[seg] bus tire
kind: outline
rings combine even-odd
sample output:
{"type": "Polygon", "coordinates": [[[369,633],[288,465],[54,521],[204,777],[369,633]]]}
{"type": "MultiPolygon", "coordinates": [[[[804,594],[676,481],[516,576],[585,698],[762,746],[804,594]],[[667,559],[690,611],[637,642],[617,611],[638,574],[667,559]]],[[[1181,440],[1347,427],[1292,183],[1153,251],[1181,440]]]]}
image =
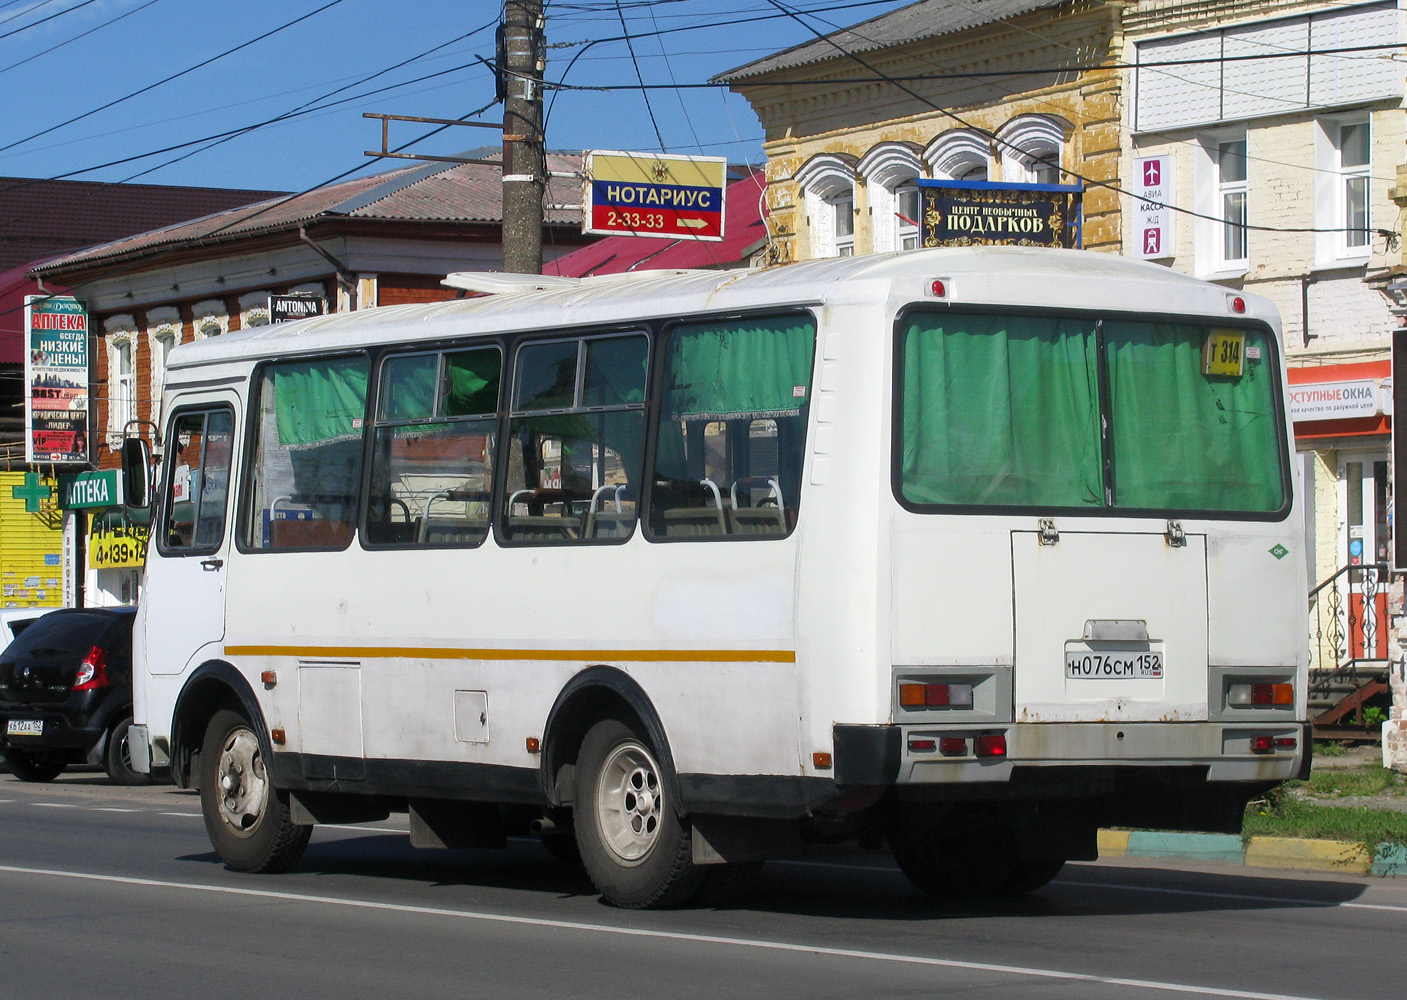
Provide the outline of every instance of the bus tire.
{"type": "Polygon", "coordinates": [[[582,862],[593,884],[610,904],[627,909],[668,908],[686,904],[701,886],[706,872],[692,862],[692,830],[677,814],[667,791],[668,783],[649,740],[621,719],[609,718],[596,722],[584,736],[576,768],[574,827],[582,862]]]}
{"type": "Polygon", "coordinates": [[[210,840],[221,860],[233,870],[254,873],[274,873],[286,871],[299,861],[308,843],[313,827],[292,823],[287,794],[274,789],[268,777],[258,737],[245,717],[233,711],[223,710],[214,713],[207,727],[200,760],[201,773],[200,794],[205,826],[210,840]]]}
{"type": "Polygon", "coordinates": [[[133,720],[129,717],[121,720],[113,728],[109,735],[104,756],[104,769],[110,781],[117,785],[130,786],[149,784],[150,776],[133,769],[131,762],[129,733],[133,720]]]}
{"type": "Polygon", "coordinates": [[[891,851],[901,871],[916,887],[935,897],[999,895],[1003,893],[1018,868],[1014,850],[1008,850],[1003,838],[995,837],[995,842],[964,837],[944,837],[940,830],[894,831],[890,837],[891,851]]]}
{"type": "Polygon", "coordinates": [[[1065,864],[1063,860],[1023,860],[1017,862],[1015,869],[1001,886],[1002,893],[1014,896],[1025,895],[1041,889],[1057,876],[1065,864]]]}

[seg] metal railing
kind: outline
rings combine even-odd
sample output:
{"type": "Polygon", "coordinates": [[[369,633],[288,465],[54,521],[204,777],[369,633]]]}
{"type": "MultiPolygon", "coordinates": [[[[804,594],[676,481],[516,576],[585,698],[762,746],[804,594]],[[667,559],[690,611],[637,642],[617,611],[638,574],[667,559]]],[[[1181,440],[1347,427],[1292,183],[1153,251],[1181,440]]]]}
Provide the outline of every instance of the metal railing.
{"type": "Polygon", "coordinates": [[[1377,690],[1389,668],[1387,594],[1393,571],[1386,563],[1343,567],[1310,591],[1310,673],[1308,697],[1317,726],[1348,722],[1345,716],[1353,715],[1353,724],[1363,725],[1363,702],[1377,690]]]}

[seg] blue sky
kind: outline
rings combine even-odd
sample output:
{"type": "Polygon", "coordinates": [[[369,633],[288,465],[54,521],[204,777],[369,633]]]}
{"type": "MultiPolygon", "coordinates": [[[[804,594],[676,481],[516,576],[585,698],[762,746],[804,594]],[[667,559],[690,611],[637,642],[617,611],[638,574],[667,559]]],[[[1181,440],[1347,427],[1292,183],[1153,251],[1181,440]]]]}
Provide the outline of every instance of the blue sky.
{"type": "MultiPolygon", "coordinates": [[[[0,175],[53,177],[254,125],[314,102],[315,110],[202,149],[200,145],[79,174],[74,179],[293,190],[310,188],[348,170],[377,171],[400,165],[362,155],[380,144],[380,122],[362,118],[363,111],[455,119],[491,102],[493,75],[475,57],[492,58],[500,3],[490,0],[0,0],[0,148],[0,175]],[[444,48],[365,83],[356,82],[448,42],[444,48]],[[104,110],[98,108],[188,69],[188,73],[104,110]],[[309,13],[308,19],[275,33],[280,26],[309,13]]],[[[782,16],[768,0],[619,0],[547,0],[548,79],[591,89],[636,84],[636,63],[646,84],[700,83],[717,73],[813,37],[803,25],[782,16]],[[633,39],[636,61],[621,38],[621,14],[633,39]]],[[[649,93],[655,125],[638,90],[560,91],[547,124],[551,148],[660,149],[725,156],[735,161],[760,161],[761,126],[743,97],[712,89],[649,93]]],[[[808,21],[823,32],[902,6],[901,0],[786,0],[787,5],[819,12],[808,21]]],[[[454,128],[409,148],[443,155],[500,140],[487,130],[454,128]]],[[[391,147],[416,139],[428,126],[392,123],[391,147]]],[[[501,121],[501,108],[491,107],[481,120],[501,121]]]]}

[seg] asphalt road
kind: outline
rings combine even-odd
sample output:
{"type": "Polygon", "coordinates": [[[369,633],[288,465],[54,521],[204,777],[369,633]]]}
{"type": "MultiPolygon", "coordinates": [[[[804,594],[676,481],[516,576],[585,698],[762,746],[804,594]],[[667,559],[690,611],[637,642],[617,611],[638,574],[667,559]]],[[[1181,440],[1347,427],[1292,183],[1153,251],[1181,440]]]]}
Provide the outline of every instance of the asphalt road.
{"type": "Polygon", "coordinates": [[[1130,861],[1070,864],[1055,883],[1026,900],[990,904],[938,903],[913,890],[884,855],[848,852],[768,865],[753,897],[732,907],[641,914],[603,905],[583,876],[530,841],[513,841],[506,851],[427,852],[409,847],[403,817],[360,827],[320,827],[296,872],[270,878],[226,871],[209,849],[195,796],[167,787],[115,789],[99,774],[74,774],[44,786],[0,775],[0,999],[14,998],[379,998],[445,997],[524,998],[1073,998],[1094,1000],[1170,996],[1400,998],[1407,915],[1407,881],[1130,861]]]}

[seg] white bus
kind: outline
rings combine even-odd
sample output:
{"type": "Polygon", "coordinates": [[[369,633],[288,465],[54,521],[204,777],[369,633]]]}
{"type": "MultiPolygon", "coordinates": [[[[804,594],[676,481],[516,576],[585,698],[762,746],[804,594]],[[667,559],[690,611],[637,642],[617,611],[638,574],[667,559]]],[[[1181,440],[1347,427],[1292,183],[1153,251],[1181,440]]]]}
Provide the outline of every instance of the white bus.
{"type": "Polygon", "coordinates": [[[578,853],[604,898],[623,907],[671,906],[735,883],[763,860],[822,842],[888,843],[903,872],[930,893],[1031,891],[1071,859],[1094,859],[1101,824],[1237,831],[1247,799],[1308,769],[1303,517],[1291,469],[1283,351],[1277,314],[1269,302],[1141,263],[1085,252],[982,247],[854,257],[751,272],[661,272],[580,280],[456,274],[448,283],[490,295],[321,317],[183,345],[168,362],[160,467],[138,629],[133,759],[199,789],[210,840],[229,867],[265,873],[296,864],[316,822],[358,822],[406,810],[416,846],[489,846],[532,828],[556,854],[578,853]]]}

